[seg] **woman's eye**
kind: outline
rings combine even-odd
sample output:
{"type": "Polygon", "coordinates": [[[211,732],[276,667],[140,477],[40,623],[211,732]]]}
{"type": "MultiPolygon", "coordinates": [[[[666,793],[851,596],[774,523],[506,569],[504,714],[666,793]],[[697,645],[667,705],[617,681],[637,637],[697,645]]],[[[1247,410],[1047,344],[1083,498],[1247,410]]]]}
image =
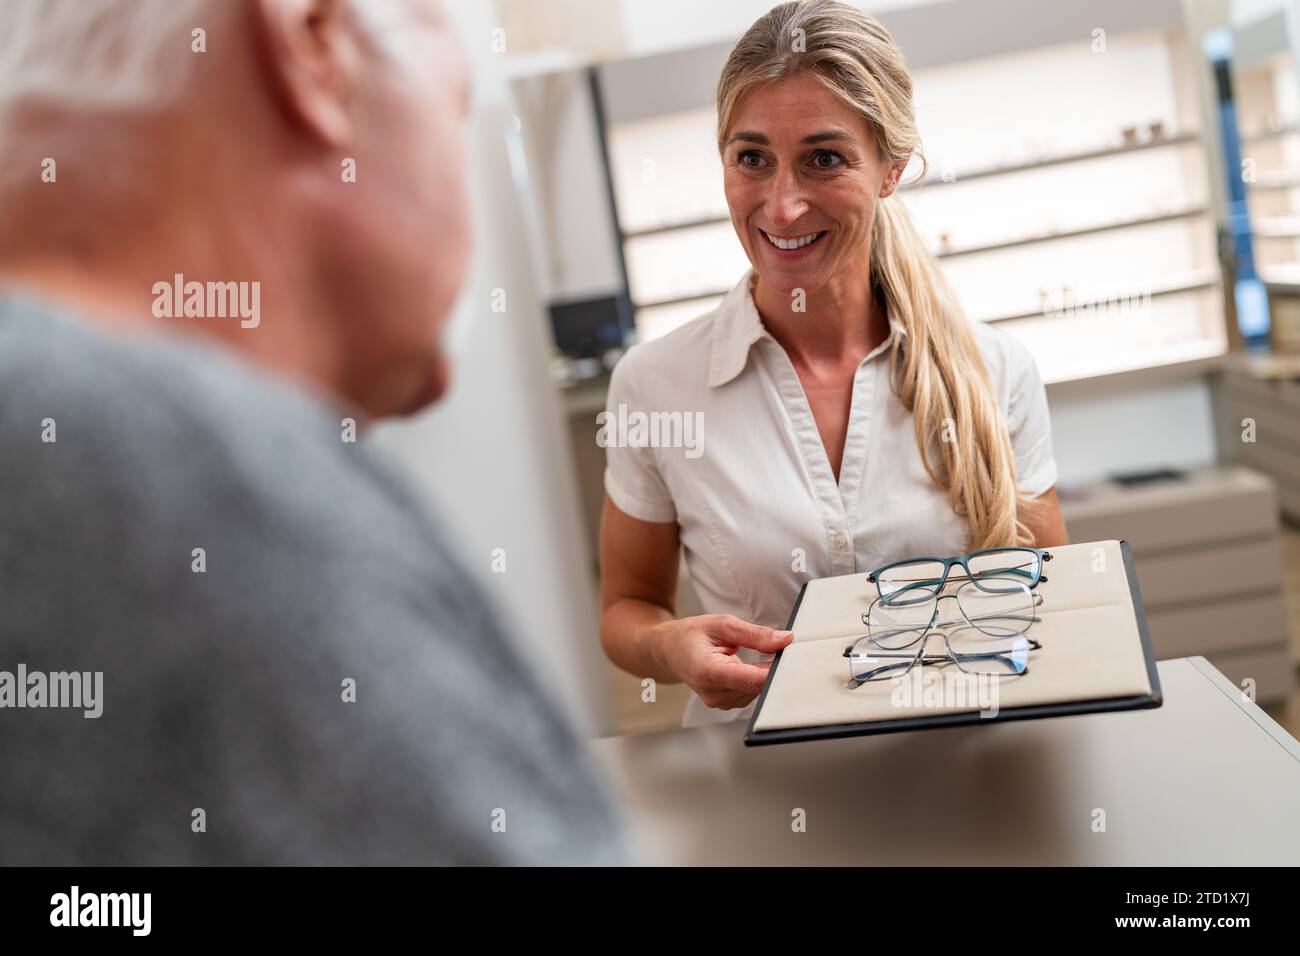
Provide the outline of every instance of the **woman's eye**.
{"type": "Polygon", "coordinates": [[[737,158],[738,162],[741,166],[752,168],[756,168],[761,165],[761,155],[755,151],[748,150],[739,154],[737,158]]]}
{"type": "Polygon", "coordinates": [[[832,151],[826,150],[821,150],[814,155],[813,162],[816,167],[820,169],[833,169],[843,164],[843,158],[838,154],[832,151]]]}

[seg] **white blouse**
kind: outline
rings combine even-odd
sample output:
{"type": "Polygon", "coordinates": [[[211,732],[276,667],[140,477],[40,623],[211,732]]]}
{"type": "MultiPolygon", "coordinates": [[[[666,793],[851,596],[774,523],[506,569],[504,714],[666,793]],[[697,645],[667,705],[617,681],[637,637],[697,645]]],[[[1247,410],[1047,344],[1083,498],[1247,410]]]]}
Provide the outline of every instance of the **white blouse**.
{"type": "MultiPolygon", "coordinates": [[[[890,389],[887,358],[894,337],[907,335],[891,315],[889,337],[864,358],[856,373],[840,478],[836,481],[803,389],[786,352],[764,327],[751,295],[751,271],[713,311],[658,339],[632,347],[614,369],[608,395],[605,488],[614,505],[628,515],[649,522],[677,522],[690,577],[705,610],[784,629],[801,583],[812,578],[868,571],[906,556],[963,554],[968,530],[924,471],[914,435],[913,418],[890,389]]],[[[1057,482],[1046,393],[1034,359],[1020,340],[992,326],[975,321],[973,329],[1011,437],[1020,486],[1034,496],[1047,491],[1057,482]]],[[[747,717],[751,709],[715,710],[692,694],[685,711],[685,726],[747,717]]],[[[762,658],[743,648],[740,657],[751,662],[762,658]]],[[[930,461],[942,461],[935,447],[930,461]]]]}

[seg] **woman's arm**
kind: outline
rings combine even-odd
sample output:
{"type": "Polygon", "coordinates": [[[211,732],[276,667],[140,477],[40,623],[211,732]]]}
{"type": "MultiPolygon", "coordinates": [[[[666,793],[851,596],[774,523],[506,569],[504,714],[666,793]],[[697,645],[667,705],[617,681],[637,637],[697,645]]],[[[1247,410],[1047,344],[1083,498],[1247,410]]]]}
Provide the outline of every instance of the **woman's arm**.
{"type": "Polygon", "coordinates": [[[630,673],[666,682],[679,682],[658,656],[657,642],[647,638],[647,632],[655,626],[674,619],[678,571],[678,528],[676,522],[652,523],[633,518],[620,510],[606,496],[602,516],[600,540],[601,592],[602,609],[601,640],[607,655],[617,666],[630,673]]]}
{"type": "Polygon", "coordinates": [[[679,541],[677,524],[645,522],[623,513],[606,497],[601,530],[602,607],[601,640],[608,657],[619,667],[634,675],[668,683],[687,682],[707,706],[727,709],[746,706],[762,689],[769,665],[744,663],[735,653],[742,646],[766,653],[774,653],[792,640],[790,632],[772,630],[728,615],[707,615],[675,619],[675,597],[678,577],[679,541]]]}
{"type": "Polygon", "coordinates": [[[1054,486],[1034,500],[1035,506],[1025,517],[1025,522],[1033,534],[1033,547],[1044,548],[1064,546],[1069,543],[1068,534],[1054,486]]]}

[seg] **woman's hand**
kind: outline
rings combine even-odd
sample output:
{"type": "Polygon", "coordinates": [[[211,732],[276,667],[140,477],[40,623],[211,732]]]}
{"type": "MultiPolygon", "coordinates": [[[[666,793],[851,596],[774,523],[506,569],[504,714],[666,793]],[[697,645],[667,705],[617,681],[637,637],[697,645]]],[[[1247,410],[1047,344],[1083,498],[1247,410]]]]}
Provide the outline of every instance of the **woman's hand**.
{"type": "Polygon", "coordinates": [[[719,614],[698,616],[666,621],[651,628],[646,634],[647,642],[666,668],[695,691],[707,707],[732,710],[748,705],[761,691],[770,668],[770,661],[749,665],[737,656],[737,650],[743,646],[767,654],[773,654],[791,642],[793,633],[746,622],[733,616],[719,614]]]}
{"type": "Polygon", "coordinates": [[[628,673],[666,683],[681,681],[691,687],[708,707],[732,709],[746,706],[762,691],[771,663],[753,665],[742,661],[735,652],[744,646],[769,655],[791,642],[793,634],[749,623],[732,616],[720,614],[675,618],[675,600],[679,562],[679,529],[675,523],[648,523],[624,514],[606,497],[601,538],[602,600],[601,642],[611,660],[628,673]]]}

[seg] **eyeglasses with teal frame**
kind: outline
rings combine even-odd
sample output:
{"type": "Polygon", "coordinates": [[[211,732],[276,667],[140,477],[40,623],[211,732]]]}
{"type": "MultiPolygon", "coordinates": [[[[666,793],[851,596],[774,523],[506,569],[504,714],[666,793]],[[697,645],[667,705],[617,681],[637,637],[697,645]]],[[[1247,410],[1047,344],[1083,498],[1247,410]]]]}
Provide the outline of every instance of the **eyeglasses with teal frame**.
{"type": "Polygon", "coordinates": [[[950,580],[972,581],[980,589],[1001,589],[1015,583],[1031,589],[1048,580],[1042,571],[1046,562],[1052,560],[1052,554],[1046,549],[1014,547],[986,549],[959,556],[910,558],[888,564],[871,572],[866,579],[876,586],[880,599],[890,605],[897,606],[931,601],[950,580]],[[961,567],[966,575],[951,577],[953,567],[961,567]]]}

